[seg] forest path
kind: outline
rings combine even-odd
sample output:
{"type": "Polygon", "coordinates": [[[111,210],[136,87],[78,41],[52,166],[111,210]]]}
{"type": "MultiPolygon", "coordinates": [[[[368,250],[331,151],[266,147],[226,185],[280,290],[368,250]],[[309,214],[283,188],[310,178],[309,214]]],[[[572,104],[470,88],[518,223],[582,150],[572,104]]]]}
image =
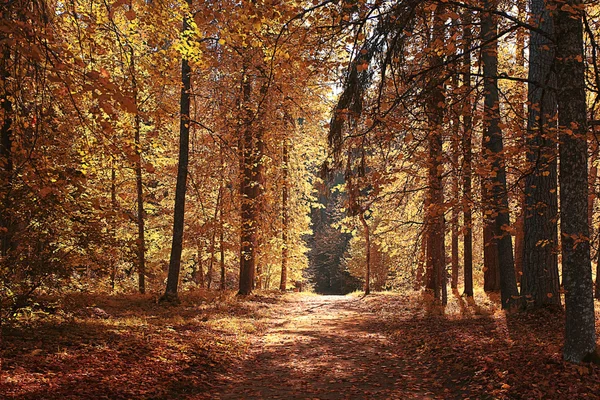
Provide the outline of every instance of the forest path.
{"type": "Polygon", "coordinates": [[[219,399],[357,399],[365,398],[400,399],[414,398],[425,399],[429,397],[419,388],[420,379],[405,374],[407,367],[406,362],[382,332],[382,321],[373,314],[359,308],[361,299],[344,296],[325,296],[306,295],[295,297],[289,302],[276,306],[275,314],[282,317],[273,321],[265,335],[256,338],[246,361],[227,376],[210,398],[219,399]]]}

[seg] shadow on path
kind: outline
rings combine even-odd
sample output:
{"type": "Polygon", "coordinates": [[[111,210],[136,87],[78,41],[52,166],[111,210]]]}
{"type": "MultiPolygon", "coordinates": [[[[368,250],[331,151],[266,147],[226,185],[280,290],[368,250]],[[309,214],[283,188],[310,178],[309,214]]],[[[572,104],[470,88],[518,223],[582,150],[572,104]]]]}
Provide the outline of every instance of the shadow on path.
{"type": "Polygon", "coordinates": [[[322,296],[307,299],[304,304],[299,304],[287,318],[286,323],[269,331],[267,335],[256,342],[247,362],[234,375],[229,377],[218,393],[211,394],[209,398],[224,399],[357,399],[361,398],[394,399],[423,399],[436,398],[430,390],[443,394],[445,379],[430,374],[432,367],[415,359],[414,349],[400,346],[389,339],[385,333],[385,322],[359,308],[359,300],[351,300],[344,297],[322,296]]]}
{"type": "Polygon", "coordinates": [[[546,313],[508,315],[483,303],[478,305],[471,299],[460,299],[453,314],[433,312],[417,299],[377,295],[361,301],[342,297],[325,296],[301,298],[281,309],[284,319],[255,341],[246,361],[231,374],[225,375],[206,398],[226,400],[233,399],[501,399],[565,398],[599,399],[600,369],[593,367],[580,368],[562,362],[560,355],[562,339],[562,315],[546,313]]]}

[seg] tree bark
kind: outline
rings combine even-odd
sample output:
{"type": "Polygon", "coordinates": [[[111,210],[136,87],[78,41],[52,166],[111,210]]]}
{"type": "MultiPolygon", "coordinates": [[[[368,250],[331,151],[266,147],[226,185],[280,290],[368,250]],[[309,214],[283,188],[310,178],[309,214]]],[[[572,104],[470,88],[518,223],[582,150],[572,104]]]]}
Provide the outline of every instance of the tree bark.
{"type": "MultiPolygon", "coordinates": [[[[181,76],[182,86],[180,96],[180,127],[179,158],[175,199],[173,230],[173,234],[166,290],[163,300],[173,300],[177,299],[177,295],[180,271],[183,242],[185,203],[189,156],[190,111],[191,71],[188,60],[184,57],[182,57],[181,76]]],[[[184,17],[182,32],[187,32],[191,30],[190,21],[190,15],[184,17]]],[[[186,0],[188,7],[191,5],[191,0],[186,0]]]]}
{"type": "Polygon", "coordinates": [[[600,244],[598,249],[596,261],[597,261],[596,268],[596,272],[595,291],[595,298],[599,300],[600,300],[600,250],[600,244]]]}
{"type": "Polygon", "coordinates": [[[137,236],[138,278],[138,289],[141,294],[145,294],[145,219],[144,204],[143,187],[142,164],[142,153],[140,121],[139,110],[137,110],[138,104],[138,86],[136,77],[135,56],[133,46],[130,46],[130,68],[132,83],[134,102],[136,109],[134,117],[134,141],[136,154],[134,166],[135,170],[136,180],[137,222],[138,238],[137,236]]]}
{"type": "MultiPolygon", "coordinates": [[[[594,208],[596,197],[596,190],[595,190],[598,177],[598,172],[597,163],[599,160],[599,151],[598,142],[595,136],[596,136],[595,127],[592,127],[592,131],[590,137],[589,151],[590,155],[589,163],[589,169],[588,184],[589,188],[588,201],[588,223],[590,234],[590,239],[594,238],[594,229],[593,220],[594,208]]],[[[594,119],[593,116],[590,118],[594,119]]]]}
{"type": "Polygon", "coordinates": [[[223,155],[223,143],[221,142],[219,147],[220,165],[221,173],[221,177],[219,189],[220,196],[222,199],[220,204],[219,219],[219,241],[220,263],[220,290],[225,290],[226,286],[226,273],[225,260],[224,237],[224,198],[223,200],[224,192],[224,185],[225,175],[223,155]]]}
{"type": "Polygon", "coordinates": [[[415,272],[415,281],[413,286],[414,290],[419,290],[425,286],[424,278],[426,274],[425,269],[427,254],[426,248],[427,244],[427,233],[423,232],[421,236],[421,241],[419,247],[418,253],[417,268],[415,272]]]}
{"type": "MultiPolygon", "coordinates": [[[[0,223],[2,230],[0,238],[0,249],[2,257],[7,257],[12,246],[11,205],[11,195],[13,168],[12,143],[13,115],[13,105],[11,100],[12,96],[9,86],[10,73],[8,67],[11,57],[10,47],[7,45],[3,45],[2,58],[0,62],[0,78],[2,81],[2,93],[0,99],[0,106],[3,111],[3,120],[0,135],[0,166],[2,169],[1,175],[2,205],[2,212],[0,216],[0,223]]],[[[5,9],[5,14],[10,14],[5,9]]]]}
{"type": "Polygon", "coordinates": [[[587,151],[587,109],[586,104],[583,30],[581,1],[568,1],[552,2],[556,9],[553,14],[556,36],[556,65],[558,88],[557,96],[559,127],[560,184],[563,285],[564,283],[566,317],[563,356],[565,360],[579,363],[595,352],[596,347],[594,301],[593,301],[587,208],[588,186],[587,151]]]}
{"type": "Polygon", "coordinates": [[[288,238],[289,220],[288,199],[289,195],[288,191],[289,181],[289,159],[288,138],[286,134],[283,140],[282,171],[283,175],[282,190],[282,257],[281,268],[280,291],[286,291],[287,287],[288,261],[289,250],[288,249],[288,238]]]}
{"type": "MultiPolygon", "coordinates": [[[[111,189],[110,193],[111,197],[111,203],[112,213],[111,224],[110,226],[112,239],[116,241],[116,232],[117,228],[116,219],[117,206],[116,189],[116,170],[114,164],[114,159],[113,157],[111,168],[111,189]]],[[[117,270],[117,261],[114,257],[111,260],[111,273],[110,277],[111,287],[111,293],[115,291],[116,280],[117,270]]]]}
{"type": "Polygon", "coordinates": [[[204,248],[201,240],[198,240],[196,244],[197,250],[197,261],[195,265],[195,269],[192,275],[193,280],[195,284],[201,288],[204,288],[205,283],[205,279],[204,266],[202,258],[202,253],[204,248]]]}
{"type": "MultiPolygon", "coordinates": [[[[588,184],[590,192],[588,196],[588,222],[590,233],[590,238],[594,237],[593,221],[594,205],[597,194],[596,185],[597,187],[598,173],[598,168],[596,163],[599,161],[599,153],[600,149],[597,137],[596,127],[592,127],[591,144],[590,143],[591,151],[589,182],[588,184]]],[[[596,255],[596,279],[594,287],[594,297],[600,300],[600,281],[598,273],[600,272],[600,241],[598,244],[596,255]]],[[[598,230],[596,236],[599,236],[600,230],[598,230]]]]}
{"type": "Polygon", "coordinates": [[[471,22],[471,11],[466,9],[463,13],[463,30],[464,74],[464,80],[463,84],[465,93],[465,101],[466,107],[463,111],[463,122],[464,130],[462,139],[463,157],[463,221],[464,227],[463,248],[464,293],[468,298],[473,296],[472,222],[472,114],[473,110],[471,90],[471,49],[472,43],[471,22]]]}
{"type": "MultiPolygon", "coordinates": [[[[503,151],[503,138],[500,123],[499,93],[497,84],[498,68],[498,53],[496,36],[498,31],[497,18],[490,12],[483,12],[482,17],[482,39],[487,44],[482,49],[482,53],[484,81],[484,93],[485,97],[484,106],[484,157],[490,161],[491,170],[490,187],[494,242],[497,244],[497,253],[501,295],[503,308],[509,308],[515,303],[518,296],[514,266],[514,257],[511,236],[508,231],[510,224],[506,183],[506,176],[503,151]]],[[[496,0],[484,0],[484,8],[491,11],[496,9],[497,5],[496,0]]]]}
{"type": "MultiPolygon", "coordinates": [[[[254,224],[256,231],[255,235],[256,239],[255,249],[255,253],[259,253],[260,257],[254,256],[260,261],[262,257],[259,252],[261,247],[261,241],[265,239],[260,235],[261,231],[260,228],[262,221],[261,217],[264,212],[263,195],[265,184],[265,170],[262,158],[265,153],[264,132],[264,128],[260,122],[256,124],[255,137],[255,151],[254,158],[252,162],[253,166],[254,185],[256,190],[256,196],[253,202],[254,212],[254,224]]],[[[256,288],[265,289],[265,280],[262,263],[258,262],[255,266],[256,270],[256,288]]],[[[261,95],[263,94],[264,86],[261,89],[261,95]]]]}
{"type": "MultiPolygon", "coordinates": [[[[514,235],[515,269],[517,282],[520,283],[523,269],[524,245],[524,224],[526,203],[525,190],[525,185],[520,176],[515,186],[514,198],[515,197],[517,206],[514,230],[514,235]]],[[[524,29],[517,29],[516,40],[517,51],[515,63],[521,70],[525,70],[525,42],[526,34],[524,29]]],[[[525,145],[525,138],[526,134],[521,134],[520,129],[516,138],[517,148],[519,152],[516,157],[516,166],[518,170],[523,170],[523,167],[526,162],[526,156],[522,155],[525,145]]],[[[519,84],[517,94],[517,102],[522,103],[520,107],[515,108],[519,114],[517,117],[521,121],[521,111],[525,121],[527,113],[527,94],[523,84],[519,84]]],[[[517,2],[519,20],[527,20],[527,3],[523,1],[517,2]]]]}
{"type": "Polygon", "coordinates": [[[210,246],[210,256],[209,265],[207,271],[207,277],[206,281],[207,285],[207,289],[211,289],[213,277],[216,246],[217,223],[217,219],[220,208],[221,198],[221,190],[218,191],[217,200],[215,206],[214,214],[211,225],[212,231],[210,246]]]}
{"type": "MultiPolygon", "coordinates": [[[[429,148],[428,171],[429,188],[426,221],[428,239],[427,243],[428,263],[428,272],[429,277],[428,288],[433,290],[435,299],[442,300],[442,285],[445,281],[444,276],[446,272],[445,263],[445,236],[443,178],[443,139],[442,135],[445,110],[444,106],[445,102],[444,82],[440,80],[441,74],[438,69],[443,67],[443,59],[435,50],[429,60],[429,64],[436,72],[429,80],[429,95],[426,101],[426,112],[432,128],[428,135],[429,148]]],[[[444,24],[444,7],[440,4],[436,9],[433,22],[433,37],[444,37],[445,33],[444,24]]]]}
{"type": "MultiPolygon", "coordinates": [[[[483,235],[484,247],[483,251],[484,261],[484,266],[483,270],[484,274],[484,291],[489,292],[496,292],[500,290],[500,273],[499,266],[498,245],[496,240],[494,237],[495,230],[494,225],[495,222],[493,218],[488,215],[484,215],[483,230],[483,235]]],[[[491,207],[491,203],[493,202],[493,197],[489,194],[490,190],[483,187],[489,184],[482,179],[482,200],[484,204],[484,207],[491,207]]],[[[493,213],[493,211],[486,209],[487,212],[493,213]]]]}
{"type": "Polygon", "coordinates": [[[144,208],[143,185],[141,158],[140,124],[139,117],[136,113],[135,120],[135,144],[137,149],[136,166],[135,164],[136,182],[137,208],[137,222],[138,236],[137,240],[138,270],[138,289],[141,294],[144,294],[146,289],[145,280],[145,213],[144,208]]]}
{"type": "MultiPolygon", "coordinates": [[[[451,223],[451,288],[456,290],[458,286],[459,266],[459,224],[460,202],[459,173],[459,160],[460,152],[459,147],[460,141],[459,126],[460,122],[458,109],[455,107],[453,111],[452,126],[451,151],[452,155],[452,177],[451,186],[452,198],[451,223]]],[[[454,73],[453,80],[453,88],[458,94],[458,76],[454,73]]]]}
{"type": "MultiPolygon", "coordinates": [[[[219,233],[219,241],[220,263],[220,290],[225,290],[226,286],[226,271],[225,262],[224,239],[224,220],[223,213],[224,207],[221,202],[221,209],[219,215],[219,226],[220,224],[219,233]]],[[[220,189],[222,192],[223,190],[221,187],[220,189]]]]}
{"type": "Polygon", "coordinates": [[[259,167],[262,156],[259,151],[257,139],[254,134],[252,128],[253,113],[249,104],[251,96],[252,85],[248,76],[245,71],[242,86],[242,107],[245,114],[242,126],[242,135],[243,147],[242,151],[241,192],[241,226],[240,249],[240,264],[239,295],[249,295],[253,291],[255,283],[256,267],[257,231],[258,218],[257,203],[260,192],[258,179],[259,167]]]}
{"type": "MultiPolygon", "coordinates": [[[[557,217],[558,211],[557,194],[556,130],[554,126],[556,114],[556,94],[547,88],[556,86],[556,78],[552,65],[554,58],[554,49],[551,40],[536,32],[531,32],[530,47],[528,102],[528,119],[526,141],[528,173],[525,182],[526,206],[524,212],[524,235],[523,272],[521,283],[521,295],[527,308],[536,308],[548,305],[560,305],[558,264],[557,255],[557,217]]],[[[550,35],[554,35],[554,27],[550,13],[546,8],[544,0],[530,0],[531,13],[534,17],[534,24],[550,35]]]]}
{"type": "Polygon", "coordinates": [[[371,266],[371,242],[369,226],[364,216],[364,212],[362,209],[359,214],[360,221],[363,226],[365,237],[365,246],[366,264],[365,277],[364,294],[369,296],[370,292],[370,288],[371,266]]]}

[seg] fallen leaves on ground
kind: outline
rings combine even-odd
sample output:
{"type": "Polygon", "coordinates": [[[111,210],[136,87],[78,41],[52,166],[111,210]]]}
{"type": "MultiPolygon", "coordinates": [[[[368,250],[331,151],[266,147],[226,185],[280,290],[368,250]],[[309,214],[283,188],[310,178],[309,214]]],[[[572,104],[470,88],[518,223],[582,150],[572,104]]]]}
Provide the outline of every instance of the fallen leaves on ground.
{"type": "Polygon", "coordinates": [[[358,399],[600,399],[600,368],[588,364],[574,365],[561,361],[564,313],[548,310],[506,313],[498,309],[498,298],[480,293],[468,300],[455,293],[447,307],[434,306],[432,300],[420,292],[401,294],[376,294],[367,297],[263,294],[240,299],[231,294],[223,295],[206,294],[186,297],[179,306],[161,306],[141,296],[104,297],[73,296],[62,299],[60,313],[4,327],[3,372],[0,391],[8,399],[161,399],[165,398],[204,399],[358,399]]]}
{"type": "Polygon", "coordinates": [[[239,362],[248,349],[250,335],[259,334],[264,325],[263,320],[269,310],[269,301],[276,301],[276,297],[253,297],[239,300],[231,293],[217,295],[204,293],[184,296],[179,306],[158,305],[150,296],[121,296],[115,297],[82,295],[62,297],[57,313],[31,316],[3,326],[2,374],[0,381],[0,398],[29,399],[147,399],[182,398],[205,392],[213,382],[214,377],[239,362]]]}

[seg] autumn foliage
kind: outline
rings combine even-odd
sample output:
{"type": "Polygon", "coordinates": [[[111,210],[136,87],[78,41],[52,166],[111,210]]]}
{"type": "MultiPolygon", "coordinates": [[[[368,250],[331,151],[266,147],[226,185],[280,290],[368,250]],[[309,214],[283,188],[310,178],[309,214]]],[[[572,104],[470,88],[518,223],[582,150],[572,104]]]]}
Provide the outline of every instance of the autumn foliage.
{"type": "MultiPolygon", "coordinates": [[[[594,295],[600,299],[600,237],[598,203],[598,113],[600,85],[597,38],[600,31],[599,6],[574,0],[395,1],[333,0],[314,1],[76,0],[3,0],[0,5],[0,313],[10,347],[11,372],[36,359],[42,346],[19,346],[19,332],[35,326],[54,344],[60,324],[66,324],[78,343],[89,329],[104,346],[111,340],[89,316],[76,313],[108,310],[117,301],[115,325],[130,323],[139,336],[146,325],[134,318],[157,319],[156,334],[171,325],[163,307],[183,308],[181,326],[203,313],[193,307],[223,307],[223,319],[255,301],[280,304],[279,296],[255,299],[265,291],[314,291],[327,294],[389,292],[413,294],[389,301],[390,307],[435,309],[443,315],[434,319],[458,337],[477,336],[500,319],[516,327],[496,337],[505,353],[495,353],[484,369],[456,366],[479,378],[445,385],[453,394],[488,387],[493,396],[544,396],[509,379],[508,369],[494,372],[503,384],[485,386],[490,366],[510,359],[513,335],[531,337],[531,352],[555,365],[558,346],[569,363],[597,362],[594,295]],[[490,321],[471,317],[461,330],[450,316],[453,304],[464,310],[480,310],[481,289],[492,297],[490,321]],[[548,322],[550,347],[544,349],[541,329],[526,325],[527,315],[548,322]],[[120,315],[131,300],[131,315],[120,315]]],[[[204,325],[196,324],[154,343],[164,350],[172,341],[183,348],[198,340],[207,353],[238,328],[227,327],[213,336],[197,333],[204,325]]],[[[385,335],[395,339],[409,318],[402,314],[385,335]]],[[[138,391],[117,396],[166,396],[170,390],[149,393],[141,384],[138,391]]],[[[373,313],[369,301],[351,312],[373,313]]],[[[160,378],[184,381],[181,370],[160,378]]],[[[177,367],[193,369],[196,361],[185,359],[177,367]]],[[[405,349],[418,348],[418,339],[404,341],[405,349]]],[[[526,353],[527,343],[520,339],[515,352],[526,353]]],[[[119,336],[132,349],[142,344],[119,336]]],[[[434,337],[441,333],[426,326],[425,334],[434,337]]],[[[561,388],[547,388],[557,395],[569,394],[561,388]]],[[[211,370],[203,357],[199,370],[211,370]]],[[[580,375],[597,373],[585,366],[580,375]]],[[[25,396],[11,385],[13,396],[25,396]]],[[[244,342],[231,339],[232,349],[244,342]]],[[[67,343],[77,357],[86,357],[67,343]]],[[[430,319],[418,317],[419,327],[430,319]]]]}

